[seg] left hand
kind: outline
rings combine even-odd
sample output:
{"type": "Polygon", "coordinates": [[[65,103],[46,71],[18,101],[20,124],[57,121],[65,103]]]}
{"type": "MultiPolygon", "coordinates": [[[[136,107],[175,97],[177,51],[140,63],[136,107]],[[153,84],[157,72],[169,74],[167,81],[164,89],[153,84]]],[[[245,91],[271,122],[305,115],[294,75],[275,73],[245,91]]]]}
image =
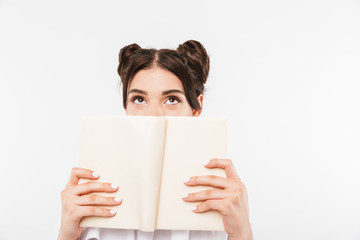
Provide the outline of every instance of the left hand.
{"type": "Polygon", "coordinates": [[[221,168],[225,170],[226,178],[213,175],[199,176],[191,177],[189,181],[184,183],[188,186],[211,186],[216,188],[194,193],[189,193],[188,196],[183,198],[184,201],[191,202],[204,201],[198,205],[196,210],[192,210],[196,213],[200,213],[205,212],[211,209],[219,211],[223,217],[224,228],[228,235],[230,240],[244,240],[242,239],[251,240],[252,238],[252,233],[249,218],[248,200],[247,193],[245,186],[241,181],[237,174],[231,159],[211,159],[205,167],[210,168],[221,168]]]}

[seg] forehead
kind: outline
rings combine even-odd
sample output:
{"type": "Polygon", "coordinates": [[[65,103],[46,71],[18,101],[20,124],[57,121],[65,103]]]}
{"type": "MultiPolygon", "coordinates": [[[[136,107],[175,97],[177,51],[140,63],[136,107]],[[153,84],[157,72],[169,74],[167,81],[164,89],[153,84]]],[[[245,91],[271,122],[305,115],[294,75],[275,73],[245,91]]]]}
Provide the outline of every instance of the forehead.
{"type": "Polygon", "coordinates": [[[157,68],[146,69],[138,71],[133,78],[128,89],[128,90],[135,89],[133,88],[144,90],[150,93],[159,93],[165,90],[172,89],[178,89],[184,91],[182,83],[180,79],[174,74],[169,71],[157,67],[157,68]]]}

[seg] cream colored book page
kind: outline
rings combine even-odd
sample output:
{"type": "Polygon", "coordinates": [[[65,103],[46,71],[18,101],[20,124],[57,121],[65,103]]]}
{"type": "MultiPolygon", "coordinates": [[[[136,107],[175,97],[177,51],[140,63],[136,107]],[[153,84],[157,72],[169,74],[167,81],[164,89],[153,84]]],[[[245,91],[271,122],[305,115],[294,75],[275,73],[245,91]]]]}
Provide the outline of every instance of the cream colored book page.
{"type": "Polygon", "coordinates": [[[204,213],[196,213],[192,212],[192,208],[197,204],[194,202],[186,202],[181,199],[182,195],[188,193],[196,192],[213,188],[208,186],[204,186],[188,187],[182,182],[190,176],[215,175],[225,177],[225,173],[223,169],[208,169],[203,166],[205,162],[213,158],[225,158],[227,154],[226,118],[224,118],[168,117],[167,122],[166,136],[162,176],[157,223],[156,229],[170,229],[179,230],[183,229],[194,230],[205,230],[222,231],[224,230],[222,218],[221,214],[217,211],[212,210],[204,213]]]}
{"type": "MultiPolygon", "coordinates": [[[[81,222],[80,226],[87,227],[96,227],[126,229],[139,229],[143,231],[153,231],[155,227],[156,216],[159,192],[165,128],[165,119],[160,117],[118,116],[103,116],[99,117],[83,117],[82,133],[80,142],[79,163],[79,167],[89,168],[99,173],[100,177],[97,181],[114,183],[120,187],[116,193],[94,193],[103,196],[118,196],[123,198],[122,204],[118,206],[112,207],[107,206],[106,208],[116,209],[117,213],[114,217],[107,218],[99,217],[85,217],[81,222]]],[[[80,182],[87,182],[83,178],[80,182]]]]}

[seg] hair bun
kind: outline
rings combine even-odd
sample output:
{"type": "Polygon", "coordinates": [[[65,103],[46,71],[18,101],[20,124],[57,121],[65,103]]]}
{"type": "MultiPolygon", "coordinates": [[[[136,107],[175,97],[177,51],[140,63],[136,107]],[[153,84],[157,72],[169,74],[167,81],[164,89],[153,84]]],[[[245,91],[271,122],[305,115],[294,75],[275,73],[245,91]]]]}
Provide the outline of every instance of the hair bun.
{"type": "Polygon", "coordinates": [[[181,44],[180,44],[176,50],[179,53],[186,59],[187,63],[187,64],[194,73],[198,76],[198,80],[199,80],[201,84],[205,84],[207,80],[208,75],[210,66],[210,62],[209,57],[203,45],[199,42],[195,40],[189,40],[181,44]]]}
{"type": "Polygon", "coordinates": [[[132,55],[141,48],[138,44],[134,43],[121,48],[119,55],[119,61],[118,72],[119,76],[123,79],[125,74],[126,74],[130,61],[132,55]]]}

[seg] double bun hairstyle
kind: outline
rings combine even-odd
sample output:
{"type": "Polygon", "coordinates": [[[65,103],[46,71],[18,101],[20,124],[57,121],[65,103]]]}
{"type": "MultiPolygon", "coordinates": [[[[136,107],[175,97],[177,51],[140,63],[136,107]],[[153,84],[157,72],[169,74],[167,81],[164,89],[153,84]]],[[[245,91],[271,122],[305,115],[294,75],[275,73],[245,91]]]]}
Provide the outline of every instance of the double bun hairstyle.
{"type": "Polygon", "coordinates": [[[210,67],[210,62],[209,57],[204,47],[200,42],[193,40],[189,40],[181,44],[180,44],[176,50],[166,49],[141,48],[138,44],[134,43],[121,48],[119,55],[119,63],[117,71],[121,79],[123,90],[123,105],[126,110],[128,89],[133,78],[138,71],[151,68],[158,67],[171,72],[181,80],[184,88],[186,98],[192,108],[199,111],[202,107],[196,98],[206,90],[204,86],[207,80],[210,67]]]}

